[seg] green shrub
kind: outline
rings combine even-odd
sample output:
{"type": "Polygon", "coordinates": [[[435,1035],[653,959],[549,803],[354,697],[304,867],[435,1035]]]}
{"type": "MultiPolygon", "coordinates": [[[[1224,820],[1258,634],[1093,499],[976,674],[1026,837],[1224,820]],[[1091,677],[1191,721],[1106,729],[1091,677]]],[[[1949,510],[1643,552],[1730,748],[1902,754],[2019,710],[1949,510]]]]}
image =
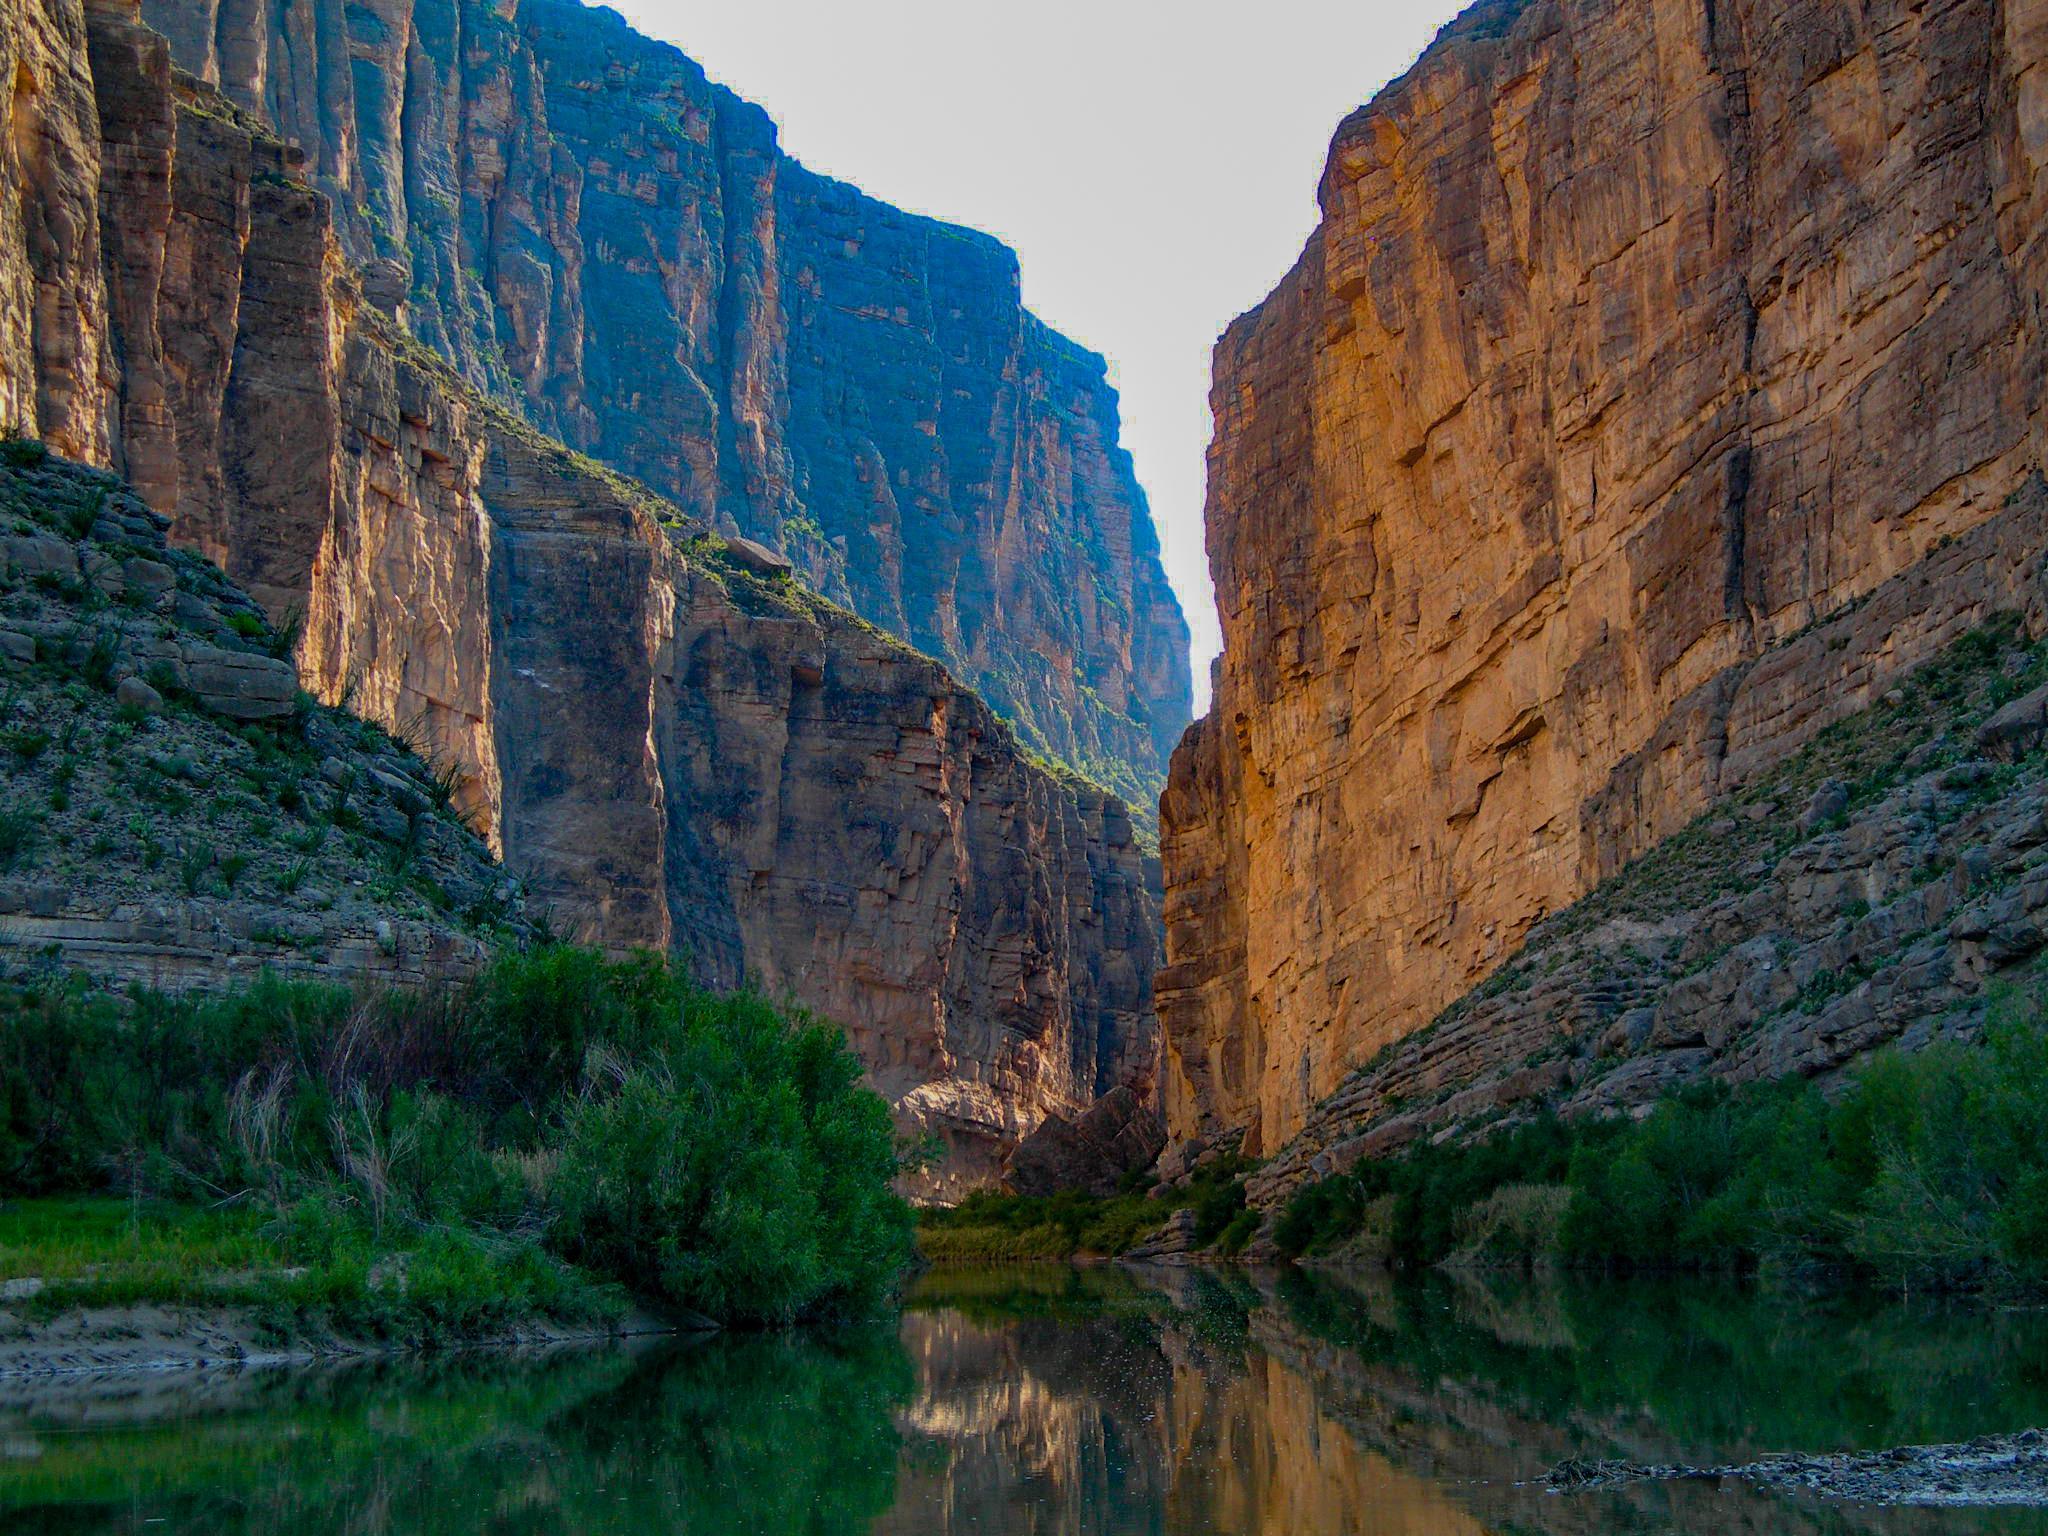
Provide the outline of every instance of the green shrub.
{"type": "Polygon", "coordinates": [[[2039,983],[1999,998],[1979,1042],[1882,1053],[1864,1065],[1832,1101],[1812,1084],[1795,1080],[1736,1089],[1709,1082],[1675,1093],[1638,1122],[1538,1122],[1474,1143],[1421,1148],[1297,1190],[1276,1224],[1276,1241],[1288,1256],[1329,1252],[1360,1231],[1379,1200],[1393,1202],[1388,1256],[1403,1265],[1434,1264],[1454,1254],[1480,1262],[1524,1262],[1548,1256],[1582,1267],[1790,1274],[1829,1271],[1931,1288],[2048,1289],[2048,1022],[2039,983]],[[1539,1202],[1529,1185],[1562,1185],[1570,1194],[1546,1193],[1539,1202]]]}
{"type": "Polygon", "coordinates": [[[10,468],[21,469],[32,469],[40,466],[48,456],[48,450],[45,444],[38,439],[14,435],[11,427],[7,435],[0,438],[0,461],[10,468]]]}
{"type": "Polygon", "coordinates": [[[1457,1256],[1473,1263],[1526,1267],[1554,1257],[1559,1252],[1561,1225],[1572,1202],[1572,1190],[1567,1186],[1551,1184],[1506,1184],[1464,1210],[1459,1215],[1457,1256]]]}
{"type": "Polygon", "coordinates": [[[41,828],[41,821],[34,813],[19,807],[0,808],[0,871],[10,870],[32,853],[39,839],[41,828]]]}
{"type": "Polygon", "coordinates": [[[891,1188],[898,1166],[890,1117],[836,1031],[747,994],[719,997],[690,985],[651,955],[619,961],[565,947],[503,958],[470,985],[434,991],[361,993],[268,977],[229,995],[175,998],[144,992],[124,1002],[69,986],[0,994],[0,1195],[120,1190],[174,1199],[252,1192],[275,1210],[384,1242],[395,1233],[465,1232],[483,1248],[429,1256],[449,1276],[540,1233],[548,1251],[642,1294],[736,1322],[772,1322],[870,1307],[889,1291],[910,1256],[910,1213],[891,1188]]]}
{"type": "Polygon", "coordinates": [[[878,1301],[909,1254],[908,1211],[886,1192],[896,1169],[893,1134],[885,1105],[858,1086],[858,1068],[838,1040],[814,1024],[793,1024],[757,996],[695,996],[684,1006],[680,1033],[650,1066],[618,1067],[616,1091],[582,1100],[569,1114],[551,1194],[557,1243],[565,1253],[604,1273],[640,1274],[669,1301],[720,1317],[776,1324],[819,1310],[864,1310],[878,1301]]]}
{"type": "Polygon", "coordinates": [[[1207,1247],[1233,1226],[1246,1208],[1245,1189],[1240,1179],[1226,1182],[1215,1182],[1200,1190],[1194,1201],[1195,1220],[1194,1241],[1198,1247],[1207,1247]]]}
{"type": "Polygon", "coordinates": [[[1832,1117],[1830,1127],[1840,1183],[1856,1193],[1844,1212],[1844,1248],[1857,1263],[1886,1276],[1933,1286],[2048,1285],[2048,1036],[2039,993],[2009,995],[1998,1004],[1979,1046],[1939,1045],[1913,1056],[1891,1055],[1874,1062],[1832,1117]]]}

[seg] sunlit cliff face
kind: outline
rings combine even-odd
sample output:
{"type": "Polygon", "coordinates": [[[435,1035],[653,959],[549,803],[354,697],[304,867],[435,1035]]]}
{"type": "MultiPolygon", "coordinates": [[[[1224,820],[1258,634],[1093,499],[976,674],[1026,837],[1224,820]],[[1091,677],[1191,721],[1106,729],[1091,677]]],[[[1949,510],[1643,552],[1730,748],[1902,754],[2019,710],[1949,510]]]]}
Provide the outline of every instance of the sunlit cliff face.
{"type": "Polygon", "coordinates": [[[2048,190],[2038,6],[1886,2],[1848,14],[1829,4],[1483,5],[1336,136],[1321,190],[1323,223],[1295,269],[1217,348],[1207,536],[1226,641],[1214,709],[1179,750],[1164,802],[1166,1095],[1175,1138],[1273,1154],[1349,1072],[1480,982],[1515,951],[1530,927],[1829,721],[1880,697],[1895,677],[1982,616],[1983,587],[1931,579],[1903,622],[1785,676],[1751,665],[1778,643],[1919,567],[1942,542],[1998,520],[2041,463],[2040,316],[2048,190]]]}

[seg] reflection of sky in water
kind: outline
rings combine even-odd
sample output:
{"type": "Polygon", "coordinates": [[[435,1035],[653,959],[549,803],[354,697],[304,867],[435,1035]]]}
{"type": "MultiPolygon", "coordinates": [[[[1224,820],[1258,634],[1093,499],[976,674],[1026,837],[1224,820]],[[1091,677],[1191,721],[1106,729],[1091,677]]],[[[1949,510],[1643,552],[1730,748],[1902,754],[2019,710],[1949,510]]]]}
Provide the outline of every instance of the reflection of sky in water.
{"type": "Polygon", "coordinates": [[[644,1536],[660,1533],[1335,1533],[1440,1536],[1485,1532],[2045,1532],[2048,1514],[1882,1510],[1796,1501],[1737,1485],[1665,1484],[1555,1497],[1523,1483],[1566,1455],[1727,1462],[1770,1450],[1867,1448],[2048,1424],[2048,1316],[1766,1299],[1710,1285],[1370,1284],[1199,1272],[1152,1275],[1042,1268],[938,1271],[925,1277],[900,1323],[804,1337],[728,1337],[688,1346],[378,1363],[311,1371],[0,1383],[0,1528],[9,1532],[490,1533],[644,1536]]]}

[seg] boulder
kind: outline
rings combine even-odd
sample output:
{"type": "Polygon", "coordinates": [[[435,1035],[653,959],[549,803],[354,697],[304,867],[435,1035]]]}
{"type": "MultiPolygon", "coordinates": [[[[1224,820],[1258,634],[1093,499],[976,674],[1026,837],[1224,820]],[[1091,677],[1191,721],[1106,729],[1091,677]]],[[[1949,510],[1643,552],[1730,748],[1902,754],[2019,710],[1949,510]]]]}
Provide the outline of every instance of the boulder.
{"type": "Polygon", "coordinates": [[[163,698],[156,689],[139,677],[130,676],[122,679],[116,689],[116,702],[123,706],[130,706],[151,714],[157,713],[163,706],[163,698]]]}
{"type": "Polygon", "coordinates": [[[1829,821],[1845,813],[1850,805],[1850,793],[1848,787],[1839,780],[1830,779],[1822,783],[1816,790],[1798,821],[1800,832],[1809,834],[1829,821]]]}
{"type": "Polygon", "coordinates": [[[299,680],[293,666],[281,660],[253,653],[232,651],[195,643],[187,647],[183,656],[190,687],[205,707],[234,720],[253,721],[278,718],[295,712],[299,680]]]}
{"type": "Polygon", "coordinates": [[[2003,762],[2017,761],[2039,748],[2048,733],[2048,684],[2006,704],[1983,722],[1976,734],[1977,746],[1984,755],[2003,762]]]}
{"type": "Polygon", "coordinates": [[[6,566],[14,575],[32,578],[43,575],[68,578],[78,575],[79,564],[75,547],[63,540],[49,534],[19,534],[0,537],[0,554],[4,554],[6,566]]]}
{"type": "Polygon", "coordinates": [[[790,574],[793,570],[792,562],[776,551],[756,541],[744,537],[732,536],[726,540],[728,552],[735,563],[755,574],[772,578],[790,574]]]}
{"type": "Polygon", "coordinates": [[[1016,1193],[1041,1196],[1074,1188],[1099,1197],[1114,1194],[1125,1176],[1151,1167],[1165,1144],[1165,1125],[1157,1106],[1144,1099],[1130,1084],[1115,1087],[1074,1121],[1052,1114],[1012,1153],[1006,1180],[1016,1193]]]}

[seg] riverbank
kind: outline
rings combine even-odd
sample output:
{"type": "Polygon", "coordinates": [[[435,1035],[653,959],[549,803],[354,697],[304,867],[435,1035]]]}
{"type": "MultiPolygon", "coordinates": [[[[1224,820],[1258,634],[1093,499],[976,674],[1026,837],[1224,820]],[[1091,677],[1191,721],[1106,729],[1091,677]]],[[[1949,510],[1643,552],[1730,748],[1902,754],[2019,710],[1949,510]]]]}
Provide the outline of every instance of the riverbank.
{"type": "Polygon", "coordinates": [[[885,1301],[911,1257],[911,1211],[890,1187],[900,1170],[888,1106],[868,1089],[838,1030],[749,993],[713,994],[651,954],[616,961],[591,950],[546,946],[498,955],[477,977],[440,987],[351,989],[265,976],[220,993],[111,995],[64,976],[0,985],[0,1191],[19,1198],[0,1208],[0,1280],[40,1307],[151,1304],[237,1305],[332,1320],[344,1335],[438,1339],[482,1336],[535,1316],[587,1324],[623,1314],[629,1299],[746,1327],[857,1313],[885,1301]]]}
{"type": "Polygon", "coordinates": [[[489,1244],[477,1234],[406,1230],[358,1245],[244,1203],[217,1209],[106,1198],[8,1201],[0,1215],[0,1378],[99,1371],[306,1363],[331,1358],[592,1340],[713,1327],[709,1320],[688,1311],[659,1315],[634,1304],[624,1290],[526,1244],[489,1244]]]}
{"type": "Polygon", "coordinates": [[[2048,1293],[2048,982],[2038,967],[1996,996],[1978,1037],[1876,1054],[1830,1092],[1804,1080],[1696,1085],[1667,1096],[1640,1118],[1538,1118],[1496,1125],[1471,1138],[1420,1145],[1301,1187],[1272,1227],[1273,1248],[1282,1259],[1418,1268],[1440,1266],[1713,1272],[1794,1279],[1805,1285],[1871,1284],[1902,1289],[2033,1297],[2048,1293]]]}
{"type": "Polygon", "coordinates": [[[483,1350],[548,1348],[599,1344],[699,1331],[709,1326],[699,1318],[686,1327],[636,1311],[600,1324],[580,1325],[540,1316],[513,1321],[483,1333],[462,1337],[350,1336],[306,1316],[282,1323],[276,1314],[254,1307],[195,1305],[138,1305],[70,1309],[37,1318],[0,1308],[0,1382],[22,1382],[96,1375],[196,1370],[294,1367],[368,1358],[404,1358],[483,1350]]]}
{"type": "Polygon", "coordinates": [[[1112,1196],[1092,1196],[1071,1190],[1044,1198],[978,1190],[953,1207],[928,1207],[919,1212],[916,1239],[920,1256],[928,1263],[1078,1262],[1156,1255],[1162,1244],[1176,1254],[1207,1250],[1220,1259],[1240,1256],[1259,1227],[1259,1215],[1247,1207],[1243,1177],[1250,1166],[1238,1158],[1217,1158],[1196,1171],[1184,1185],[1146,1190],[1141,1185],[1112,1196]]]}
{"type": "Polygon", "coordinates": [[[1743,1464],[1703,1467],[1569,1459],[1552,1468],[1545,1481],[1558,1492],[1649,1482],[1732,1479],[1861,1503],[1931,1507],[2048,1507],[2048,1434],[2037,1428],[2013,1434],[1981,1436],[1966,1443],[1896,1447],[1877,1452],[1812,1455],[1781,1453],[1743,1464]]]}
{"type": "Polygon", "coordinates": [[[1248,1204],[1261,1170],[1240,1158],[1216,1158],[1179,1186],[1095,1198],[1072,1191],[1044,1199],[988,1193],[919,1216],[918,1247],[930,1263],[1134,1258],[1190,1262],[1248,1258],[1340,1268],[1679,1271],[1756,1276],[1817,1288],[1862,1285],[2025,1298],[2048,1294],[2048,974],[2039,963],[1995,991],[1984,1026],[1969,1038],[1879,1052],[1828,1089],[1807,1080],[1697,1084],[1671,1092],[1640,1116],[1503,1117],[1460,1138],[1423,1142],[1302,1185],[1277,1211],[1248,1204]]]}

